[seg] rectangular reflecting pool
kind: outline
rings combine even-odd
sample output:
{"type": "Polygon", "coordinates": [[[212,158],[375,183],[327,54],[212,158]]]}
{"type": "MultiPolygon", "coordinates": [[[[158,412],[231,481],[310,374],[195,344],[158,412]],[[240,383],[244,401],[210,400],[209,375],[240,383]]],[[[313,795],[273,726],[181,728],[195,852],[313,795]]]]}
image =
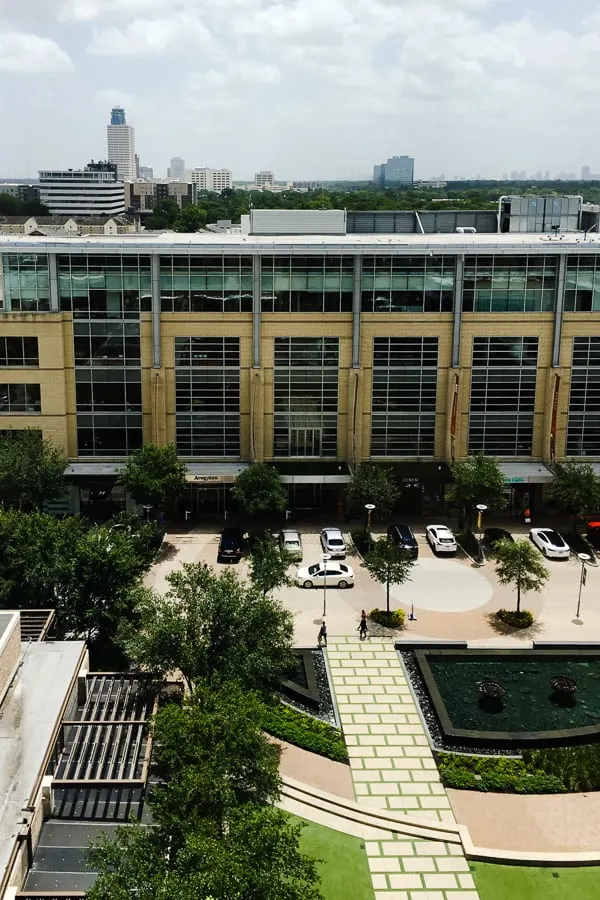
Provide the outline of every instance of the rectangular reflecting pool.
{"type": "Polygon", "coordinates": [[[450,744],[470,743],[479,746],[537,746],[591,741],[600,738],[600,651],[570,648],[557,650],[414,650],[414,657],[444,738],[450,744]]]}

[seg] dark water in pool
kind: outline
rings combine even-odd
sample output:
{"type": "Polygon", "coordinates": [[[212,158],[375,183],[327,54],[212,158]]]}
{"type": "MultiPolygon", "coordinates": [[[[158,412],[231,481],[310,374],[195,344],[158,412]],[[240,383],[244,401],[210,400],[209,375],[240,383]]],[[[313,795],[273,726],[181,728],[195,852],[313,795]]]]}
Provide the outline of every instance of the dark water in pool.
{"type": "Polygon", "coordinates": [[[532,659],[516,657],[466,659],[429,656],[428,662],[454,728],[464,730],[501,731],[549,731],[597,725],[600,721],[600,657],[579,658],[539,657],[532,659]],[[550,678],[558,675],[566,675],[576,680],[578,689],[572,705],[560,701],[550,685],[550,678]],[[486,679],[498,681],[505,687],[506,694],[501,704],[490,704],[480,699],[479,684],[486,679]]]}

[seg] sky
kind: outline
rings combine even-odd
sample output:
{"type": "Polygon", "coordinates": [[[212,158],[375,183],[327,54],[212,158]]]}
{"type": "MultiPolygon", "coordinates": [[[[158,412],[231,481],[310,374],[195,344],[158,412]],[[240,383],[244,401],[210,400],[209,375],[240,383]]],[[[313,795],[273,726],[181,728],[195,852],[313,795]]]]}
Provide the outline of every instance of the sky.
{"type": "Polygon", "coordinates": [[[600,0],[302,0],[0,0],[0,177],[36,177],[38,168],[75,167],[106,156],[106,130],[112,105],[124,105],[128,124],[134,125],[140,162],[164,176],[171,156],[183,156],[187,166],[230,167],[234,180],[251,180],[256,170],[271,169],[280,180],[362,179],[371,177],[373,165],[393,155],[414,155],[416,178],[465,176],[500,177],[511,170],[579,172],[583,164],[600,173],[599,116],[600,0]]]}

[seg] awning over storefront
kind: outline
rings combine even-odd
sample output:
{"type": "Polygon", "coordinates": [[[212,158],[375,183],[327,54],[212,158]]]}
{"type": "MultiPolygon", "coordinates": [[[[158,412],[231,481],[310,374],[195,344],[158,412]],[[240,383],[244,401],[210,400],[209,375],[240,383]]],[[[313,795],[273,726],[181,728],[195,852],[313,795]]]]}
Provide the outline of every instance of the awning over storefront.
{"type": "Polygon", "coordinates": [[[555,478],[554,472],[542,462],[499,462],[500,468],[504,475],[505,481],[509,484],[536,484],[551,483],[555,478]]]}
{"type": "Polygon", "coordinates": [[[281,461],[274,464],[275,469],[279,472],[281,483],[286,484],[347,484],[351,478],[350,472],[346,463],[340,463],[333,461],[309,461],[285,462],[281,461]]]}
{"type": "Polygon", "coordinates": [[[186,479],[189,484],[222,484],[233,483],[241,472],[248,467],[248,463],[188,463],[187,468],[186,479]]]}
{"type": "Polygon", "coordinates": [[[116,463],[86,462],[84,463],[73,463],[69,464],[65,472],[65,477],[77,479],[99,477],[109,477],[116,478],[120,473],[124,466],[124,462],[116,463]]]}
{"type": "Polygon", "coordinates": [[[392,469],[395,477],[400,482],[412,482],[410,481],[450,483],[453,480],[451,470],[448,464],[442,461],[412,461],[408,460],[401,462],[386,463],[382,462],[381,464],[392,469]]]}

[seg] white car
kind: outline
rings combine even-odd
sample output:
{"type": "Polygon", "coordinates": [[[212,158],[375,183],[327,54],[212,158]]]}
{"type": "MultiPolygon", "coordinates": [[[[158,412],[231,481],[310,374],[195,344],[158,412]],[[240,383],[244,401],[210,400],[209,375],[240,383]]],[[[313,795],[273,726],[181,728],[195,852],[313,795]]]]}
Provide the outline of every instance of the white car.
{"type": "Polygon", "coordinates": [[[335,559],[335,558],[344,559],[346,555],[346,544],[342,533],[340,529],[336,527],[326,527],[321,531],[320,538],[322,547],[325,553],[329,554],[330,558],[335,559]]]}
{"type": "Polygon", "coordinates": [[[298,568],[295,581],[297,585],[306,588],[311,588],[317,586],[335,587],[342,588],[354,587],[354,573],[351,567],[342,563],[334,562],[330,560],[325,565],[321,562],[312,565],[307,567],[298,568]]]}
{"type": "Polygon", "coordinates": [[[430,525],[426,527],[426,538],[430,546],[435,553],[457,553],[457,544],[453,533],[446,525],[430,525]]]}
{"type": "Polygon", "coordinates": [[[281,548],[287,552],[293,561],[298,562],[302,561],[303,553],[302,544],[300,535],[297,531],[289,529],[285,529],[280,532],[278,540],[281,548]]]}
{"type": "Polygon", "coordinates": [[[563,559],[568,559],[570,556],[570,547],[559,533],[551,529],[545,528],[534,528],[529,531],[530,538],[536,547],[548,558],[563,559]]]}

